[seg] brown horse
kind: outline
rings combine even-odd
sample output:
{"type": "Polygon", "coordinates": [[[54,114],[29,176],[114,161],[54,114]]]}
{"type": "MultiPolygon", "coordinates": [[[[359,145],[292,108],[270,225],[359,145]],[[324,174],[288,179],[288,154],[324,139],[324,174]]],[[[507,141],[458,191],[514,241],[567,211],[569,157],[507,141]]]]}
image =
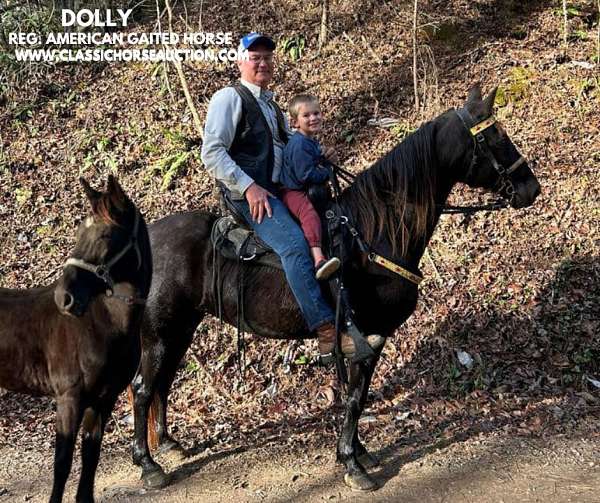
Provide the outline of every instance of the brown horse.
{"type": "Polygon", "coordinates": [[[76,502],[92,502],[95,476],[104,428],[119,394],[131,380],[136,370],[140,355],[139,327],[151,281],[152,264],[147,230],[143,218],[113,177],[109,177],[107,192],[97,192],[85,180],[81,182],[91,205],[91,213],[79,227],[75,249],[65,264],[63,274],[58,281],[48,286],[25,290],[0,289],[0,386],[10,390],[36,395],[54,395],[57,403],[54,478],[50,502],[60,502],[71,467],[76,438],[82,423],[82,469],[76,498],[76,502]]]}
{"type": "MultiPolygon", "coordinates": [[[[498,193],[515,208],[523,208],[532,204],[541,190],[537,179],[506,133],[491,115],[496,91],[483,100],[479,89],[474,87],[464,108],[446,112],[423,126],[357,178],[339,197],[342,210],[368,243],[370,254],[358,245],[350,249],[344,279],[358,325],[366,332],[389,336],[415,311],[418,295],[417,284],[380,265],[383,257],[415,273],[452,187],[459,182],[498,193]]],[[[196,327],[206,314],[216,315],[219,311],[212,279],[213,258],[210,235],[216,216],[198,211],[166,217],[149,227],[153,256],[154,279],[142,325],[143,352],[140,370],[133,383],[135,420],[134,462],[141,466],[144,483],[151,486],[163,486],[169,478],[152,458],[147,445],[147,412],[155,395],[158,402],[158,439],[163,449],[182,449],[169,435],[166,423],[167,395],[180,360],[190,344],[196,327]]],[[[284,339],[311,337],[282,272],[271,267],[257,266],[245,270],[245,299],[255,299],[244,306],[244,318],[259,336],[284,339]]],[[[338,459],[346,467],[345,482],[355,489],[372,490],[377,484],[364,469],[375,461],[358,438],[358,421],[366,402],[370,381],[378,359],[377,355],[369,361],[349,364],[349,381],[346,413],[337,446],[338,459]]],[[[236,325],[238,262],[227,261],[221,270],[223,319],[236,325]]]]}

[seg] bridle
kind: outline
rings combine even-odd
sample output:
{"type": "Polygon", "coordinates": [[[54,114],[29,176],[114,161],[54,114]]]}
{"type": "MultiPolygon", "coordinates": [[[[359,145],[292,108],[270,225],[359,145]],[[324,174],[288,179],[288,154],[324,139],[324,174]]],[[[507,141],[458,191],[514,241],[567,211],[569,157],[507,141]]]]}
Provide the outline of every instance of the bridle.
{"type": "Polygon", "coordinates": [[[484,131],[496,123],[496,118],[492,115],[477,123],[466,108],[462,108],[454,110],[472,137],[473,143],[473,153],[466,177],[468,180],[471,176],[480,155],[484,156],[491,164],[499,176],[498,182],[492,190],[499,193],[504,193],[509,203],[512,202],[515,195],[515,189],[510,175],[520,166],[525,162],[525,158],[521,156],[507,168],[506,168],[498,161],[489,147],[483,134],[484,131]]]}
{"type": "Polygon", "coordinates": [[[71,266],[90,272],[105,283],[109,287],[106,291],[106,296],[121,300],[129,305],[136,304],[144,304],[146,299],[138,297],[121,295],[114,292],[115,282],[111,275],[110,270],[117,263],[133,248],[136,254],[138,266],[136,270],[139,270],[142,264],[141,252],[137,237],[139,228],[140,216],[139,212],[136,208],[135,213],[133,230],[128,242],[123,248],[108,261],[98,265],[92,264],[82,259],[72,257],[67,259],[63,266],[63,270],[71,266]]]}
{"type": "MultiPolygon", "coordinates": [[[[479,157],[483,156],[490,162],[499,176],[498,183],[491,189],[501,194],[503,198],[486,205],[464,206],[458,206],[444,205],[440,207],[440,213],[451,214],[462,213],[468,216],[479,211],[493,211],[507,208],[515,196],[515,189],[510,175],[525,162],[525,158],[521,156],[507,168],[498,161],[486,142],[483,132],[496,123],[495,117],[491,115],[477,123],[465,107],[454,110],[469,133],[473,140],[473,153],[466,177],[467,179],[471,177],[479,157]]],[[[338,219],[342,224],[347,226],[362,252],[366,253],[368,260],[377,264],[401,276],[418,286],[423,277],[375,253],[350,223],[348,217],[341,214],[337,197],[341,192],[337,178],[338,176],[348,183],[352,183],[356,177],[354,174],[328,161],[326,163],[332,167],[330,178],[333,187],[337,212],[330,210],[325,214],[331,223],[338,219]]]]}

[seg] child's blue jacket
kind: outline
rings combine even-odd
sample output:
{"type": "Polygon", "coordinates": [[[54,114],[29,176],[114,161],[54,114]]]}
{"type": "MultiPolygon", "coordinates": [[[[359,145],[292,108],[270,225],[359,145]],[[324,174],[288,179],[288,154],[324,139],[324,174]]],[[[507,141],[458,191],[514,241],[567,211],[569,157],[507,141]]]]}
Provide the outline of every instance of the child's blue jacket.
{"type": "Polygon", "coordinates": [[[299,132],[295,132],[290,138],[283,152],[283,158],[282,169],[279,181],[284,188],[295,190],[300,190],[305,189],[307,185],[323,183],[328,177],[328,170],[320,166],[323,159],[322,154],[321,147],[318,141],[312,138],[306,136],[299,132]]]}

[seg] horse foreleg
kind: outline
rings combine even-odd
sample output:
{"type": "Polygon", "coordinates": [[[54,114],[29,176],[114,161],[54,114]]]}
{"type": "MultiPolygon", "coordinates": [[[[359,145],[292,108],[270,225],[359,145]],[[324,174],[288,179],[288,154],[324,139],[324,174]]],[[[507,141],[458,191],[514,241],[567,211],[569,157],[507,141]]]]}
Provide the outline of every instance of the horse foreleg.
{"type": "Polygon", "coordinates": [[[61,503],[66,482],[70,473],[75,443],[81,420],[82,413],[79,393],[66,393],[57,397],[56,430],[56,436],[53,486],[50,501],[52,503],[61,503]]]}
{"type": "Polygon", "coordinates": [[[82,446],[81,450],[82,466],[81,474],[76,497],[76,503],[93,503],[94,499],[94,481],[100,455],[104,429],[116,402],[116,397],[115,397],[102,406],[89,407],[85,412],[82,423],[82,446]]]}
{"type": "Polygon", "coordinates": [[[377,361],[375,357],[370,361],[350,365],[348,393],[344,421],[337,448],[337,459],[346,466],[346,473],[344,479],[346,484],[353,489],[366,491],[373,490],[377,487],[376,483],[368,474],[358,458],[367,451],[358,439],[358,421],[363,411],[371,379],[377,361]]]}
{"type": "MultiPolygon", "coordinates": [[[[380,466],[379,460],[367,450],[360,440],[357,427],[355,429],[353,440],[353,444],[355,455],[362,466],[367,469],[380,466]]],[[[376,357],[370,364],[370,371],[368,379],[368,384],[362,388],[362,392],[359,404],[361,414],[364,409],[368,395],[370,381],[375,368],[379,359],[379,353],[376,357]]]]}
{"type": "Polygon", "coordinates": [[[150,342],[146,341],[143,350],[139,369],[132,382],[134,418],[134,438],[132,442],[132,455],[134,464],[142,468],[142,481],[147,487],[157,488],[164,487],[170,481],[161,466],[152,459],[148,444],[148,412],[155,393],[157,376],[164,354],[164,344],[162,340],[158,339],[150,342]]]}

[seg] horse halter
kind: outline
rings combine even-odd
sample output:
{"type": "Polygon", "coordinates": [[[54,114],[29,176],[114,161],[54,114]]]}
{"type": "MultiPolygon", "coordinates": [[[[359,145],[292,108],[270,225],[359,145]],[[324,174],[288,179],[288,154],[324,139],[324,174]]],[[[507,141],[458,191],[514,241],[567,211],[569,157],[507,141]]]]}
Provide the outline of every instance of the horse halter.
{"type": "Polygon", "coordinates": [[[479,151],[488,159],[499,176],[500,186],[494,187],[494,190],[505,191],[508,200],[510,201],[514,198],[515,192],[514,186],[510,176],[519,166],[525,162],[525,158],[521,156],[510,166],[506,168],[498,161],[489,147],[483,134],[483,131],[495,124],[497,119],[492,115],[477,123],[465,107],[455,111],[462,122],[469,132],[473,140],[474,147],[473,154],[469,168],[467,172],[467,178],[470,177],[477,161],[479,151]]]}
{"type": "Polygon", "coordinates": [[[140,269],[142,262],[141,253],[137,237],[139,226],[140,214],[136,208],[133,231],[127,244],[114,256],[108,262],[99,265],[95,265],[85,261],[85,260],[72,257],[67,259],[63,266],[63,270],[69,266],[73,266],[90,272],[103,281],[109,287],[106,291],[106,296],[125,301],[128,305],[135,304],[143,304],[146,299],[120,295],[114,293],[114,289],[115,283],[110,273],[111,268],[120,260],[121,260],[132,247],[135,251],[138,264],[137,270],[140,269]]]}

